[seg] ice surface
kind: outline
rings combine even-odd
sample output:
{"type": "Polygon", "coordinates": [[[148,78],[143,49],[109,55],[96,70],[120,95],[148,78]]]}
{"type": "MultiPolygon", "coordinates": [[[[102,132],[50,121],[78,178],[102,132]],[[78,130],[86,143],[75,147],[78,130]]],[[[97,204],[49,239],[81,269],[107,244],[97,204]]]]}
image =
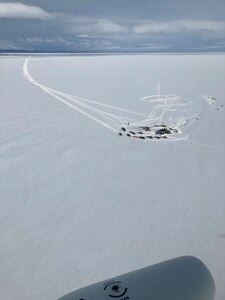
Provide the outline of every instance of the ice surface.
{"type": "MultiPolygon", "coordinates": [[[[155,143],[122,138],[70,108],[26,80],[23,75],[24,57],[0,57],[0,117],[1,121],[0,152],[1,182],[0,225],[0,298],[24,300],[55,299],[71,290],[179,255],[195,255],[206,263],[215,278],[217,289],[216,300],[225,299],[225,217],[224,187],[225,171],[224,107],[212,105],[193,129],[188,142],[155,143]]],[[[162,93],[177,94],[193,103],[196,112],[201,108],[205,95],[215,98],[218,104],[224,105],[225,55],[113,55],[100,56],[33,57],[29,65],[30,74],[39,82],[54,89],[70,94],[144,113],[148,107],[138,99],[153,92],[160,80],[162,93]]]]}
{"type": "MultiPolygon", "coordinates": [[[[144,114],[118,107],[118,106],[106,104],[96,101],[90,100],[58,91],[40,83],[33,78],[29,71],[28,65],[31,58],[30,57],[25,60],[23,67],[23,75],[29,82],[42,90],[54,98],[88,118],[120,136],[124,136],[139,139],[144,139],[154,141],[176,141],[185,140],[190,136],[191,132],[189,134],[185,132],[192,123],[200,120],[205,114],[207,109],[206,106],[198,113],[194,112],[190,106],[194,104],[195,101],[183,102],[181,97],[174,95],[160,95],[160,86],[158,83],[158,94],[141,98],[142,101],[146,101],[150,104],[151,112],[144,114]],[[112,110],[107,112],[105,109],[112,110]],[[117,115],[119,111],[121,115],[117,115]],[[133,119],[135,115],[137,119],[133,119]],[[131,117],[127,115],[133,115],[131,117]]],[[[206,101],[210,104],[214,104],[218,111],[223,105],[218,105],[215,99],[209,96],[204,96],[206,101]]]]}

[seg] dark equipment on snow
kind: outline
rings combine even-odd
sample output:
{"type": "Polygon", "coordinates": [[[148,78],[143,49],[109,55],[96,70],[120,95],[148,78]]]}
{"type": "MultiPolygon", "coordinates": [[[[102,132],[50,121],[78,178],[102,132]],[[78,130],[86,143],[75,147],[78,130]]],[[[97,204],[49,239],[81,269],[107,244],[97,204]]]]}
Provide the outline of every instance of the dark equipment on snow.
{"type": "Polygon", "coordinates": [[[159,135],[166,134],[171,134],[171,131],[169,129],[165,128],[160,128],[162,129],[157,130],[155,133],[159,135]]]}

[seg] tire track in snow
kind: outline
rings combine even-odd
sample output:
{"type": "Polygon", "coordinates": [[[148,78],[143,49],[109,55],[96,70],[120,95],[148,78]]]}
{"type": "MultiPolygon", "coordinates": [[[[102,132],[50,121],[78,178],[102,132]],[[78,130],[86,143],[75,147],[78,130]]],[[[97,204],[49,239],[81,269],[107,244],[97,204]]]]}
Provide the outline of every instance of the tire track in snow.
{"type": "MultiPolygon", "coordinates": [[[[121,125],[125,121],[135,121],[134,119],[128,118],[124,116],[117,115],[105,112],[105,111],[95,108],[87,104],[88,103],[104,107],[134,115],[138,116],[147,117],[144,114],[125,109],[112,105],[106,104],[91,100],[60,92],[60,91],[50,88],[37,82],[30,74],[28,70],[28,63],[31,58],[32,57],[28,57],[25,61],[23,67],[23,74],[26,79],[34,85],[38,87],[50,95],[64,104],[94,121],[105,127],[114,133],[118,133],[118,126],[113,126],[108,123],[103,121],[92,114],[83,109],[85,108],[89,110],[100,115],[100,116],[109,120],[112,122],[112,120],[117,121],[121,125]]],[[[185,139],[181,139],[184,141],[193,144],[197,145],[211,148],[216,149],[225,150],[225,148],[219,146],[208,144],[201,143],[193,141],[189,141],[185,139]]]]}
{"type": "Polygon", "coordinates": [[[146,115],[129,110],[125,109],[115,106],[101,103],[83,98],[77,97],[76,96],[60,92],[60,91],[50,88],[37,82],[30,74],[28,70],[28,63],[31,58],[31,56],[25,60],[23,67],[23,74],[26,79],[34,85],[38,87],[56,99],[73,109],[94,121],[105,127],[115,133],[119,133],[117,127],[122,124],[124,120],[134,121],[134,119],[129,118],[122,116],[108,113],[102,110],[93,107],[87,104],[85,104],[90,103],[100,106],[105,107],[135,115],[142,116],[142,117],[146,115]],[[91,111],[101,115],[101,117],[115,120],[120,123],[116,125],[118,126],[113,126],[108,123],[103,121],[92,114],[81,108],[85,108],[91,111]],[[85,103],[82,102],[85,101],[85,103]]]}

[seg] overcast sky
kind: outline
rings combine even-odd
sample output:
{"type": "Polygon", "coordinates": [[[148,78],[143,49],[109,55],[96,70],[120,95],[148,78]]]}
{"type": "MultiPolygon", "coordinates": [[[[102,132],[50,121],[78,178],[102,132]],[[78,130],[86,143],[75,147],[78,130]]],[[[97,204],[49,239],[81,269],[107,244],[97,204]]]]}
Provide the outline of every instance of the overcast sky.
{"type": "Polygon", "coordinates": [[[225,0],[53,0],[25,0],[21,1],[0,1],[0,50],[39,51],[96,52],[137,52],[141,51],[150,52],[212,52],[225,51],[225,0]]]}

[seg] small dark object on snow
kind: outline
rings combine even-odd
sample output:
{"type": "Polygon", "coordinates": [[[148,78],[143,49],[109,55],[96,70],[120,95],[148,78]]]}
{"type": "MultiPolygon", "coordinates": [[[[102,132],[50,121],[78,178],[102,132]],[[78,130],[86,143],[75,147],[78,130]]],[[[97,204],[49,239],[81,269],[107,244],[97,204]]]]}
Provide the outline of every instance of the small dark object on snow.
{"type": "Polygon", "coordinates": [[[145,137],[143,136],[139,136],[140,139],[145,139],[145,137]]]}
{"type": "Polygon", "coordinates": [[[137,134],[133,131],[128,131],[132,134],[134,135],[137,134]]]}
{"type": "Polygon", "coordinates": [[[158,136],[155,136],[156,139],[160,139],[162,137],[158,136]]]}
{"type": "Polygon", "coordinates": [[[129,134],[126,135],[129,137],[131,137],[131,135],[129,134]]]}
{"type": "Polygon", "coordinates": [[[126,128],[122,127],[121,128],[122,131],[126,131],[126,128]]]}
{"type": "Polygon", "coordinates": [[[146,136],[146,138],[153,139],[153,137],[151,136],[146,136]]]}
{"type": "Polygon", "coordinates": [[[119,132],[118,135],[121,136],[122,136],[122,133],[119,132]]]}
{"type": "Polygon", "coordinates": [[[146,131],[150,131],[150,128],[146,126],[142,127],[142,129],[146,131]]]}
{"type": "Polygon", "coordinates": [[[162,129],[158,129],[155,133],[158,135],[167,134],[171,134],[171,131],[169,129],[165,128],[160,128],[162,129]]]}

